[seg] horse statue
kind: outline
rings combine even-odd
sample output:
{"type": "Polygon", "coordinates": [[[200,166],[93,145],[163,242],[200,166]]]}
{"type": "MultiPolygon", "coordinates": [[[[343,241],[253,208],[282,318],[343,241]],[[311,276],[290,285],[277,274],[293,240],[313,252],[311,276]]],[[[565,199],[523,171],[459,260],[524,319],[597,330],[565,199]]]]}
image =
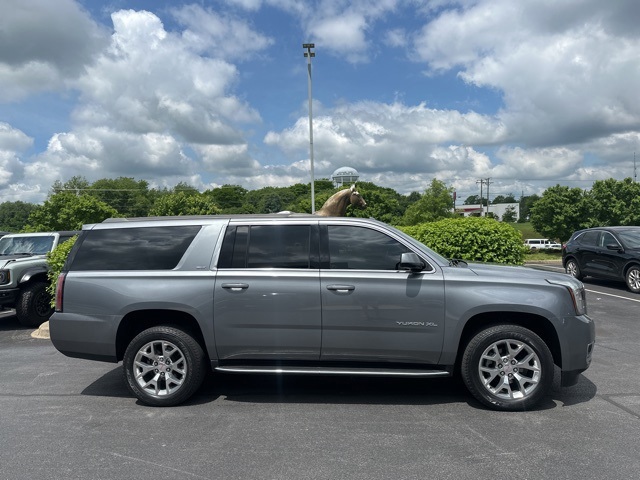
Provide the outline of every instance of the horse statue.
{"type": "Polygon", "coordinates": [[[337,216],[341,217],[346,216],[346,211],[349,204],[353,205],[355,207],[363,209],[367,206],[366,202],[356,188],[355,184],[350,187],[350,188],[339,191],[330,197],[324,204],[321,209],[315,212],[316,215],[323,216],[337,216]]]}

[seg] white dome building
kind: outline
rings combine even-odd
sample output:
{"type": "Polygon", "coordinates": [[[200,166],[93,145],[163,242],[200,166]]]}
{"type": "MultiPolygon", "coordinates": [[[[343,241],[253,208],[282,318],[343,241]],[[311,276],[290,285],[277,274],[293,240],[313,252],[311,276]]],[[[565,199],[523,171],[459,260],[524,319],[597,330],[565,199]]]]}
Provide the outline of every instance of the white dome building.
{"type": "Polygon", "coordinates": [[[344,166],[339,168],[334,171],[331,177],[335,187],[350,186],[359,180],[359,175],[357,171],[353,168],[344,166]]]}

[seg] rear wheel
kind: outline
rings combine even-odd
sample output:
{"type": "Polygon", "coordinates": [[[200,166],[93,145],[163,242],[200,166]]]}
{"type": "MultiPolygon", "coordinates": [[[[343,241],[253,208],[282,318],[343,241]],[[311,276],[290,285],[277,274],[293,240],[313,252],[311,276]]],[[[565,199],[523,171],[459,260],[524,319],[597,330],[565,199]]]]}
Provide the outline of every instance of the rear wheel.
{"type": "Polygon", "coordinates": [[[21,325],[28,327],[38,327],[43,323],[49,320],[54,310],[51,304],[51,295],[46,291],[47,285],[45,282],[35,282],[24,287],[20,293],[15,307],[17,319],[21,325]]]}
{"type": "Polygon", "coordinates": [[[634,293],[640,293],[640,267],[636,266],[631,266],[627,271],[625,277],[626,283],[630,291],[634,293]]]}
{"type": "Polygon", "coordinates": [[[583,280],[583,276],[576,260],[572,258],[572,259],[567,260],[565,268],[567,274],[568,274],[579,280],[583,280]]]}
{"type": "Polygon", "coordinates": [[[530,409],[549,393],[553,380],[554,368],[551,352],[542,339],[532,331],[516,325],[498,325],[479,332],[468,344],[462,357],[461,372],[464,383],[474,397],[489,408],[509,411],[530,409]]]}
{"type": "Polygon", "coordinates": [[[126,349],[123,361],[124,374],[130,391],[143,403],[152,406],[172,406],[184,402],[194,394],[202,384],[205,374],[205,357],[202,347],[191,335],[177,328],[166,326],[151,327],[142,332],[133,339],[126,349]]]}

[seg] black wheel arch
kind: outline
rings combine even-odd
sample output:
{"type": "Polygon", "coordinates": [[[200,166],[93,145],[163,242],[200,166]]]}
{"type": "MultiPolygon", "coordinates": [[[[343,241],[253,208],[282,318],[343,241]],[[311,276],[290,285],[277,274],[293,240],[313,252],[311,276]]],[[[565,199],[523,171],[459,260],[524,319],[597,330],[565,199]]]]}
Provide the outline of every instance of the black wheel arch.
{"type": "Polygon", "coordinates": [[[128,345],[139,333],[149,328],[159,326],[167,326],[179,329],[191,335],[200,345],[208,359],[209,356],[203,334],[197,320],[189,313],[177,310],[155,309],[141,310],[128,313],[120,322],[116,336],[116,353],[117,361],[122,361],[128,345]]]}
{"type": "Polygon", "coordinates": [[[636,260],[631,260],[624,266],[623,271],[623,275],[626,280],[627,271],[628,272],[630,268],[635,267],[633,266],[640,268],[640,262],[639,262],[636,260]]]}
{"type": "Polygon", "coordinates": [[[504,312],[487,312],[481,313],[470,318],[465,325],[459,340],[456,361],[456,371],[460,372],[460,366],[463,354],[469,342],[481,331],[494,326],[501,325],[517,325],[526,328],[539,336],[547,345],[552,354],[554,364],[562,368],[562,356],[559,338],[556,330],[551,321],[540,315],[525,313],[506,311],[504,312]]]}

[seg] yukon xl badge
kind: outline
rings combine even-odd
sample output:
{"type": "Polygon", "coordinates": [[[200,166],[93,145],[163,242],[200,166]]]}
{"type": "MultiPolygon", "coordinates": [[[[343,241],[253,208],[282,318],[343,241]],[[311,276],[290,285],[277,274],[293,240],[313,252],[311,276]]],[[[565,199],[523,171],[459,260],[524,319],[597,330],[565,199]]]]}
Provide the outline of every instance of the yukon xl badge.
{"type": "Polygon", "coordinates": [[[421,326],[432,327],[436,327],[439,326],[435,323],[431,322],[407,321],[396,321],[397,324],[401,326],[421,326]]]}

